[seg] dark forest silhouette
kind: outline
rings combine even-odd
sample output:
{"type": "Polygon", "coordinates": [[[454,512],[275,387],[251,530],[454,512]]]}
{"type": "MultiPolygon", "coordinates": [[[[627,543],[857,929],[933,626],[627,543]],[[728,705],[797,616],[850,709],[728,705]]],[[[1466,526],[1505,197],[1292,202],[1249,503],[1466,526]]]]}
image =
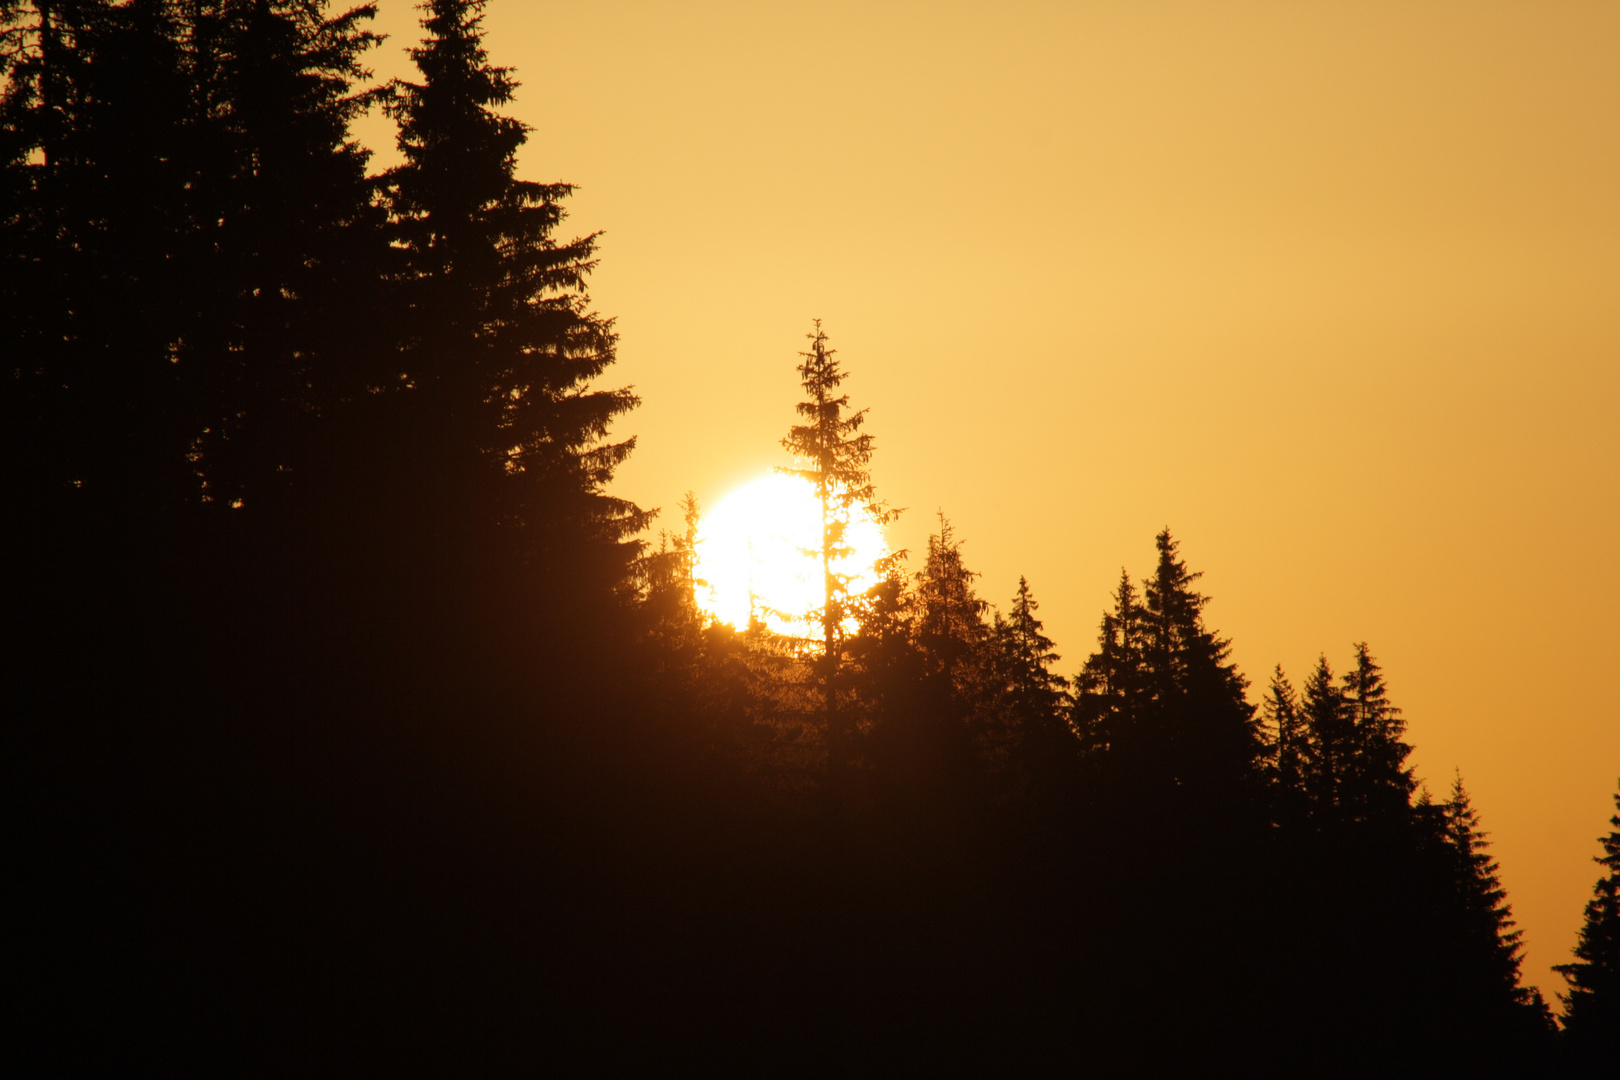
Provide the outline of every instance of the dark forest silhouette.
{"type": "Polygon", "coordinates": [[[695,1058],[757,1070],[988,1068],[1219,1069],[1290,1075],[1591,1073],[1620,1061],[1620,833],[1610,835],[1558,1028],[1538,993],[1520,985],[1518,933],[1462,779],[1436,802],[1412,774],[1403,718],[1367,645],[1353,646],[1341,677],[1324,657],[1297,688],[1277,669],[1257,708],[1168,529],[1145,577],[1122,575],[1092,652],[1065,677],[1025,579],[1002,614],[979,598],[960,540],[944,517],[912,573],[896,558],[863,596],[830,569],[850,507],[882,509],[867,473],[873,449],[818,322],[800,370],[807,397],[785,443],[823,501],[826,602],[815,644],[704,620],[693,599],[698,508],[654,551],[639,540],[653,515],[607,492],[633,441],[611,435],[637,398],[599,385],[614,360],[614,329],[587,302],[596,238],[559,235],[569,186],[520,180],[513,162],[529,132],[502,114],[518,83],[483,52],[479,2],[430,0],[413,80],[365,90],[370,11],[280,0],[0,2],[5,32],[0,137],[0,277],[16,731],[14,829],[22,850],[18,1029],[63,1067],[207,1069],[235,1074],[616,1065],[695,1058]],[[395,119],[404,164],[377,175],[349,129],[373,105],[395,119]]]}

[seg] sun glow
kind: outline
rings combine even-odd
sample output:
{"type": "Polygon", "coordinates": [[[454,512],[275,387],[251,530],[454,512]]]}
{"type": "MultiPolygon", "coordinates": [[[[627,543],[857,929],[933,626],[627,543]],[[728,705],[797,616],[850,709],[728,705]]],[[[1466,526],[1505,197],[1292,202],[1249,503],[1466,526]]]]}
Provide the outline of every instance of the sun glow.
{"type": "MultiPolygon", "coordinates": [[[[821,539],[820,506],[812,486],[800,477],[772,473],[734,490],[700,519],[695,575],[698,606],[716,619],[743,630],[755,617],[773,632],[798,637],[817,637],[823,587],[818,551],[821,539]]],[[[849,576],[848,592],[858,596],[877,582],[874,564],[889,553],[881,527],[863,512],[856,512],[843,537],[851,550],[844,559],[833,561],[834,572],[849,576]]]]}

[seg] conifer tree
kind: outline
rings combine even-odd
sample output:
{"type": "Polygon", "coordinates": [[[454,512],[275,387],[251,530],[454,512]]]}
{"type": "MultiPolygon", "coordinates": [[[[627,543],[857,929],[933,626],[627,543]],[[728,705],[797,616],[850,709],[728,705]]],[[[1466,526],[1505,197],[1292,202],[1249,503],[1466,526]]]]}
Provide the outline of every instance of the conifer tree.
{"type": "Polygon", "coordinates": [[[613,362],[616,339],[610,322],[589,311],[584,282],[595,262],[595,234],[559,243],[553,236],[572,185],[521,180],[516,175],[516,154],[528,137],[525,125],[496,111],[511,102],[517,84],[509,69],[491,65],[482,41],[482,0],[431,0],[423,5],[426,39],[411,53],[421,80],[394,84],[391,105],[405,162],[385,176],[399,245],[405,250],[406,345],[402,378],[427,395],[428,422],[443,431],[445,445],[472,447],[479,475],[509,480],[497,488],[497,505],[543,547],[600,544],[611,576],[622,576],[631,553],[622,542],[645,525],[644,511],[603,491],[613,472],[632,450],[634,441],[604,442],[612,421],[638,403],[631,391],[595,389],[590,383],[613,362]]]}
{"type": "Polygon", "coordinates": [[[996,621],[996,636],[1006,663],[1005,677],[1009,685],[1011,705],[1016,717],[1031,724],[1046,724],[1056,721],[1066,697],[1068,681],[1052,671],[1052,666],[1062,658],[1055,651],[1053,640],[1044,635],[1042,623],[1035,613],[1039,607],[1030,590],[1026,578],[1021,576],[1009,615],[1004,620],[998,615],[996,621]]]}
{"type": "Polygon", "coordinates": [[[194,418],[190,457],[205,499],[241,506],[303,478],[317,430],[341,418],[347,404],[386,387],[394,342],[388,326],[392,261],[375,183],[365,172],[370,153],[350,138],[350,125],[378,96],[355,87],[368,76],[359,59],[382,39],[363,27],[375,11],[367,6],[328,16],[324,4],[282,0],[242,0],[222,6],[216,18],[200,10],[186,44],[188,69],[194,73],[192,117],[206,148],[199,154],[203,205],[196,206],[198,252],[187,288],[207,301],[170,350],[176,366],[205,381],[206,412],[194,418]]]}
{"type": "Polygon", "coordinates": [[[1249,777],[1262,751],[1252,707],[1246,700],[1246,681],[1230,660],[1230,643],[1206,629],[1201,613],[1208,600],[1192,588],[1202,574],[1190,572],[1179,556],[1177,545],[1166,529],[1155,538],[1159,556],[1154,575],[1145,582],[1142,617],[1144,685],[1147,691],[1147,741],[1161,761],[1162,774],[1184,788],[1198,789],[1205,798],[1231,799],[1249,777]]]}
{"type": "Polygon", "coordinates": [[[822,603],[817,614],[822,636],[822,652],[817,662],[822,693],[829,769],[838,771],[848,746],[847,718],[839,714],[837,687],[843,647],[843,626],[851,600],[849,590],[850,574],[836,568],[852,552],[845,534],[855,514],[864,513],[881,523],[893,516],[876,497],[869,469],[875,443],[871,434],[861,431],[868,410],[850,411],[849,395],[837,393],[846,376],[817,318],[808,337],[812,347],[800,355],[799,375],[806,398],[795,407],[805,422],[793,426],[782,444],[799,464],[781,471],[806,479],[814,491],[820,511],[820,538],[814,554],[821,567],[822,603]]]}
{"type": "Polygon", "coordinates": [[[1404,818],[1417,785],[1411,769],[1405,764],[1412,748],[1402,740],[1406,728],[1400,709],[1389,703],[1387,690],[1380,667],[1373,661],[1366,643],[1356,644],[1353,665],[1343,681],[1342,697],[1345,714],[1353,728],[1354,753],[1348,764],[1345,797],[1358,816],[1393,822],[1404,818]]]}
{"type": "Polygon", "coordinates": [[[1269,733],[1271,779],[1276,786],[1280,811],[1285,818],[1292,818],[1300,810],[1304,794],[1305,727],[1298,696],[1280,665],[1276,665],[1261,707],[1264,730],[1269,733]]]}
{"type": "Polygon", "coordinates": [[[1022,575],[1007,618],[996,614],[993,631],[999,690],[1005,699],[1000,706],[1013,759],[1035,789],[1037,798],[1071,797],[1081,748],[1069,719],[1068,681],[1051,670],[1060,659],[1036,612],[1039,606],[1022,575]]]}
{"type": "Polygon", "coordinates": [[[1584,920],[1571,963],[1555,966],[1569,983],[1568,994],[1561,995],[1566,1038],[1583,1063],[1620,1062],[1620,791],[1615,796],[1616,814],[1610,818],[1611,831],[1600,840],[1605,854],[1594,858],[1604,869],[1585,908],[1584,920]]]}
{"type": "Polygon", "coordinates": [[[940,513],[940,530],[928,538],[928,551],[923,568],[916,574],[917,642],[931,677],[951,700],[965,700],[977,685],[989,632],[984,616],[989,606],[975,594],[971,581],[976,575],[965,566],[959,543],[948,520],[940,513]]]}
{"type": "Polygon", "coordinates": [[[1459,774],[1454,780],[1449,799],[1441,807],[1445,835],[1452,863],[1453,915],[1448,928],[1457,940],[1462,998],[1456,1003],[1477,1029],[1477,1037],[1533,1037],[1546,1031],[1552,1020],[1538,991],[1520,986],[1521,946],[1522,931],[1515,929],[1511,909],[1498,876],[1499,866],[1487,853],[1489,845],[1459,774]]]}
{"type": "Polygon", "coordinates": [[[1139,709],[1145,697],[1142,652],[1142,615],[1138,594],[1127,572],[1122,569],[1120,581],[1115,591],[1113,610],[1103,615],[1096,652],[1087,659],[1076,681],[1075,721],[1078,733],[1092,754],[1106,753],[1130,746],[1137,730],[1139,709]]]}
{"type": "Polygon", "coordinates": [[[1335,818],[1342,801],[1342,789],[1356,750],[1354,725],[1347,709],[1342,688],[1338,684],[1325,655],[1321,655],[1303,689],[1300,709],[1305,733],[1303,760],[1304,782],[1315,815],[1325,820],[1335,818]]]}
{"type": "Polygon", "coordinates": [[[381,351],[367,314],[379,306],[383,243],[363,151],[348,138],[348,126],[370,97],[357,89],[361,55],[379,39],[363,29],[370,7],[328,17],[322,3],[264,0],[202,5],[138,1],[11,4],[4,14],[21,50],[8,65],[5,99],[6,172],[22,201],[4,220],[6,335],[21,347],[15,375],[39,484],[161,505],[200,500],[238,506],[242,494],[284,484],[296,470],[297,442],[340,401],[359,395],[375,379],[360,358],[381,351]]]}

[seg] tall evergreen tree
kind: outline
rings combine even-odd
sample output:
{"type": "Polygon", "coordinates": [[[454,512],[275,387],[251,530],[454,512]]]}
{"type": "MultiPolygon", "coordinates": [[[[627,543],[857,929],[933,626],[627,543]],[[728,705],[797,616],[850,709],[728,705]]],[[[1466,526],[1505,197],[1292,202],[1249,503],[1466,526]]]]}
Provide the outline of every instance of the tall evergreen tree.
{"type": "Polygon", "coordinates": [[[782,471],[808,480],[817,499],[820,513],[820,536],[814,555],[821,564],[822,600],[817,616],[822,633],[822,652],[817,664],[822,693],[829,769],[837,771],[848,751],[848,718],[840,714],[837,688],[843,648],[843,627],[850,601],[850,574],[838,568],[852,551],[845,535],[855,515],[863,513],[882,523],[892,516],[876,496],[869,469],[875,443],[870,433],[861,431],[868,410],[850,410],[849,396],[837,392],[846,375],[817,319],[808,335],[810,350],[800,353],[799,375],[806,399],[797,404],[797,413],[805,422],[793,426],[782,444],[798,464],[782,471]]]}
{"type": "Polygon", "coordinates": [[[989,630],[984,619],[989,606],[976,595],[971,582],[976,575],[965,566],[960,545],[948,520],[941,513],[939,533],[930,535],[924,567],[916,574],[917,642],[932,681],[939,687],[941,706],[961,716],[960,704],[971,697],[980,680],[989,630]]]}
{"type": "Polygon", "coordinates": [[[1585,908],[1584,920],[1571,963],[1555,966],[1569,983],[1568,993],[1560,996],[1564,1006],[1563,1021],[1567,1041],[1583,1064],[1598,1065],[1620,1061],[1620,791],[1615,796],[1616,814],[1610,818],[1611,831],[1600,839],[1604,854],[1594,858],[1604,869],[1585,908]]]}
{"type": "Polygon", "coordinates": [[[1447,929],[1456,942],[1456,1000],[1449,1004],[1463,1019],[1462,1034],[1477,1045],[1495,1038],[1521,1042],[1543,1035],[1551,1027],[1551,1017],[1538,991],[1520,986],[1522,931],[1515,929],[1511,909],[1498,875],[1499,866],[1487,851],[1489,845],[1459,774],[1441,811],[1452,865],[1452,912],[1447,929]]]}
{"type": "Polygon", "coordinates": [[[385,176],[398,244],[403,248],[406,346],[399,377],[422,395],[416,421],[442,434],[433,444],[470,447],[475,459],[461,463],[491,495],[498,518],[521,526],[535,550],[574,548],[604,560],[599,568],[609,579],[624,580],[634,548],[625,540],[644,526],[647,515],[632,504],[604,493],[614,470],[633,449],[633,440],[605,442],[612,421],[638,403],[629,389],[603,390],[590,385],[613,361],[616,339],[610,322],[590,312],[584,284],[595,260],[596,234],[560,242],[553,237],[572,185],[521,180],[516,175],[516,154],[527,138],[526,125],[497,111],[511,101],[517,84],[509,69],[492,65],[483,44],[482,0],[431,0],[423,5],[425,41],[411,52],[421,80],[394,83],[389,110],[399,124],[399,147],[406,161],[385,176]]]}
{"type": "Polygon", "coordinates": [[[284,485],[298,468],[296,443],[341,400],[360,394],[372,378],[357,371],[360,356],[375,352],[368,313],[378,307],[379,261],[387,256],[362,150],[348,138],[348,125],[366,103],[359,58],[378,38],[363,29],[370,7],[328,17],[321,3],[251,0],[209,5],[135,1],[11,5],[7,26],[23,29],[6,91],[7,171],[22,202],[5,215],[5,277],[7,337],[20,346],[13,376],[38,494],[71,488],[85,497],[236,504],[246,492],[284,485]]]}

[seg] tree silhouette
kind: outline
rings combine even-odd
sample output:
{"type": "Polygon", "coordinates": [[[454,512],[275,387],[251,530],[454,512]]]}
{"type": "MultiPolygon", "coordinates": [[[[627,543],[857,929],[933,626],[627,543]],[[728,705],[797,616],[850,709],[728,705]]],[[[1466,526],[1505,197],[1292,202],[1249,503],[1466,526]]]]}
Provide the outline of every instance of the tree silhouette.
{"type": "Polygon", "coordinates": [[[4,172],[15,201],[4,220],[4,332],[20,351],[12,374],[29,483],[41,497],[118,500],[155,506],[208,500],[223,508],[286,486],[304,472],[311,430],[328,424],[336,407],[376,382],[375,361],[387,344],[370,315],[381,306],[381,264],[388,257],[363,149],[348,139],[348,125],[367,103],[359,57],[379,39],[363,29],[369,7],[328,18],[322,4],[286,0],[187,5],[142,0],[132,3],[9,4],[3,14],[7,35],[4,172]]]}
{"type": "Polygon", "coordinates": [[[1594,858],[1606,870],[1594,887],[1594,895],[1585,907],[1584,918],[1572,962],[1554,967],[1569,981],[1569,992],[1561,996],[1566,1037],[1579,1061],[1593,1069],[1593,1075],[1601,1075],[1601,1069],[1620,1059],[1620,791],[1615,795],[1616,814],[1610,818],[1611,831],[1601,839],[1604,854],[1594,858]]]}
{"type": "Polygon", "coordinates": [[[1406,762],[1412,748],[1402,740],[1406,728],[1399,709],[1390,704],[1381,669],[1372,658],[1366,643],[1356,644],[1353,666],[1346,674],[1341,694],[1346,717],[1352,727],[1355,752],[1350,762],[1344,796],[1358,816],[1395,822],[1405,816],[1417,784],[1406,762]]]}
{"type": "Polygon", "coordinates": [[[1284,821],[1295,824],[1304,812],[1304,770],[1306,747],[1306,732],[1298,695],[1278,664],[1274,670],[1261,706],[1262,725],[1270,737],[1270,776],[1276,792],[1278,816],[1284,821]]]}
{"type": "Polygon", "coordinates": [[[793,426],[782,444],[800,465],[781,470],[809,481],[818,501],[821,525],[819,542],[813,553],[821,565],[823,602],[818,613],[822,636],[822,653],[817,664],[822,691],[829,769],[836,773],[848,748],[848,728],[838,708],[837,685],[851,574],[834,568],[852,553],[846,535],[854,514],[866,513],[881,524],[893,516],[876,497],[869,468],[874,446],[872,434],[861,431],[867,410],[850,411],[848,395],[836,393],[845,376],[818,318],[808,336],[812,348],[800,354],[799,374],[806,399],[797,404],[797,413],[806,422],[793,426]]]}
{"type": "Polygon", "coordinates": [[[406,161],[384,177],[406,266],[402,284],[406,339],[399,378],[422,392],[441,443],[473,450],[469,469],[508,481],[496,486],[498,505],[542,549],[593,542],[609,557],[603,574],[622,579],[632,552],[621,543],[646,525],[645,512],[603,490],[635,441],[604,442],[612,421],[638,403],[630,391],[594,389],[589,384],[613,362],[616,339],[609,321],[590,313],[584,287],[595,258],[595,234],[560,243],[553,238],[571,185],[517,179],[516,153],[528,138],[525,124],[495,111],[510,102],[517,85],[508,69],[491,65],[482,42],[482,0],[432,0],[423,6],[426,40],[411,52],[422,81],[393,84],[389,109],[399,126],[399,147],[406,161]]]}

